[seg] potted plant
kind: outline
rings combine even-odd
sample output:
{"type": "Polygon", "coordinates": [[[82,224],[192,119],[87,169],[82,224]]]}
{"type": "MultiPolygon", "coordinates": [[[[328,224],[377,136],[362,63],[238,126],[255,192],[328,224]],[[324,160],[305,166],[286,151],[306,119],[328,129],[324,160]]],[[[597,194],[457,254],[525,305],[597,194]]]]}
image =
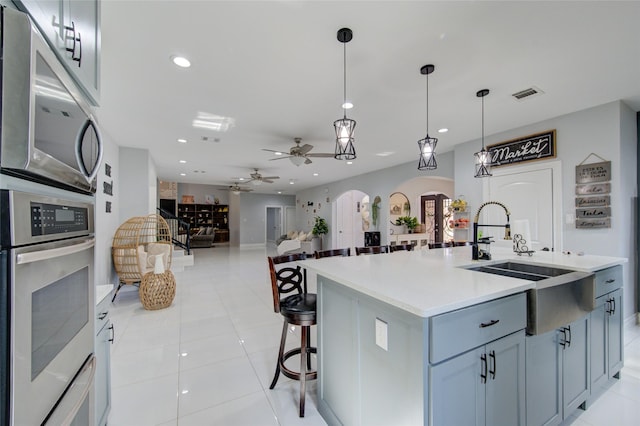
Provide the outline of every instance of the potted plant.
{"type": "Polygon", "coordinates": [[[316,236],[320,238],[320,249],[322,249],[322,241],[323,235],[328,233],[328,227],[327,223],[325,219],[318,216],[316,216],[314,226],[312,230],[312,233],[316,236]]]}
{"type": "Polygon", "coordinates": [[[408,229],[408,233],[413,233],[414,229],[419,225],[417,217],[404,216],[404,222],[408,229]]]}

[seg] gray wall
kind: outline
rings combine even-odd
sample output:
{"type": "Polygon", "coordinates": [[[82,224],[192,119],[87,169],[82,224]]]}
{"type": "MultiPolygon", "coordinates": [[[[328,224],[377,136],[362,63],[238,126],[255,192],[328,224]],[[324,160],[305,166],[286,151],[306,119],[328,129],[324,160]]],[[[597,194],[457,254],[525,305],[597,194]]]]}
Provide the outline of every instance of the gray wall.
{"type": "Polygon", "coordinates": [[[194,195],[196,203],[205,204],[206,196],[209,195],[220,200],[220,204],[229,205],[230,191],[222,189],[218,186],[200,184],[178,183],[177,188],[177,202],[181,204],[183,195],[194,195]]]}
{"type": "Polygon", "coordinates": [[[238,211],[239,217],[239,240],[241,245],[248,244],[266,244],[266,206],[295,206],[295,196],[291,195],[265,194],[259,194],[243,193],[235,197],[239,198],[239,207],[238,211]]]}
{"type": "MultiPolygon", "coordinates": [[[[595,255],[615,256],[628,258],[630,263],[624,265],[625,283],[624,315],[628,317],[635,311],[633,302],[635,298],[635,265],[633,223],[634,200],[637,195],[637,178],[636,157],[637,143],[635,113],[622,102],[618,101],[493,135],[484,135],[486,145],[556,128],[557,159],[562,163],[562,206],[560,211],[562,227],[561,249],[595,255]],[[575,209],[575,167],[593,152],[611,162],[612,172],[611,202],[612,206],[612,227],[607,229],[577,230],[574,225],[564,223],[565,213],[573,213],[575,209]]],[[[474,179],[474,153],[480,149],[480,139],[455,146],[455,185],[457,194],[465,194],[467,200],[471,206],[479,206],[483,201],[482,179],[474,179]]],[[[588,162],[598,161],[596,157],[591,157],[588,162]]]]}
{"type": "MultiPolygon", "coordinates": [[[[417,160],[412,162],[384,169],[301,191],[296,196],[296,229],[308,231],[312,228],[315,215],[321,216],[328,222],[329,234],[324,237],[323,247],[333,247],[332,233],[332,215],[331,204],[342,194],[351,190],[359,190],[369,195],[371,203],[376,196],[381,196],[380,213],[380,224],[377,230],[381,231],[382,244],[386,244],[388,240],[388,228],[389,196],[399,188],[403,183],[419,177],[424,178],[434,178],[441,181],[454,178],[454,154],[452,150],[448,152],[438,152],[438,170],[421,172],[417,170],[417,160]],[[315,207],[321,203],[321,208],[314,214],[306,209],[309,201],[313,202],[315,207]]],[[[420,208],[414,205],[415,194],[407,194],[410,198],[412,206],[411,216],[417,216],[420,208]]],[[[423,192],[431,191],[427,185],[423,192]]]]}

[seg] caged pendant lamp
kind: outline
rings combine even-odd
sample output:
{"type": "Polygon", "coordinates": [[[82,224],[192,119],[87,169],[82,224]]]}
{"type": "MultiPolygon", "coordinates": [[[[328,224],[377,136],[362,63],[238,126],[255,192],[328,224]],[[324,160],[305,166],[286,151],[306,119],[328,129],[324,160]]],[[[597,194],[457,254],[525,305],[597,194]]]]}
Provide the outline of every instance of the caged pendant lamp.
{"type": "Polygon", "coordinates": [[[437,169],[437,165],[435,153],[435,148],[439,139],[435,138],[429,137],[429,126],[428,117],[429,113],[428,92],[428,76],[435,70],[435,66],[430,64],[431,65],[424,65],[420,70],[421,74],[426,76],[426,137],[418,141],[420,153],[418,168],[418,170],[432,170],[437,169]]]}
{"type": "Polygon", "coordinates": [[[489,94],[489,89],[482,89],[476,93],[476,96],[481,98],[482,102],[482,147],[480,151],[475,153],[475,177],[478,178],[490,177],[492,175],[490,171],[490,153],[485,149],[484,138],[484,97],[489,94]]]}
{"type": "Polygon", "coordinates": [[[334,127],[336,135],[336,144],[334,158],[340,160],[352,160],[356,158],[356,152],[353,144],[354,140],[353,134],[356,124],[355,120],[347,118],[346,113],[347,100],[346,99],[346,43],[352,40],[353,36],[351,29],[347,28],[338,29],[337,37],[338,41],[342,43],[344,48],[343,56],[344,62],[343,70],[344,82],[344,101],[343,106],[344,115],[342,119],[339,119],[334,122],[334,127]]]}

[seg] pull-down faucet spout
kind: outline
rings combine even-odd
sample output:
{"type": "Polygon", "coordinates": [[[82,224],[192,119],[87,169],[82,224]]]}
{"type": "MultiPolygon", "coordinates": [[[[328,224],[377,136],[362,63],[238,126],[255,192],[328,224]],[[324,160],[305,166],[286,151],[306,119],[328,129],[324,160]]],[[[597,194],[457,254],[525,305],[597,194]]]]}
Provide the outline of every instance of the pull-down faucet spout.
{"type": "Polygon", "coordinates": [[[502,203],[495,201],[489,201],[482,204],[477,211],[474,218],[473,227],[472,260],[486,259],[490,259],[490,255],[486,252],[478,249],[478,227],[505,227],[505,233],[504,240],[511,240],[509,219],[510,217],[510,213],[507,207],[502,203]],[[486,225],[478,224],[479,216],[484,207],[491,204],[495,204],[503,208],[506,214],[507,222],[505,225],[486,225]]]}

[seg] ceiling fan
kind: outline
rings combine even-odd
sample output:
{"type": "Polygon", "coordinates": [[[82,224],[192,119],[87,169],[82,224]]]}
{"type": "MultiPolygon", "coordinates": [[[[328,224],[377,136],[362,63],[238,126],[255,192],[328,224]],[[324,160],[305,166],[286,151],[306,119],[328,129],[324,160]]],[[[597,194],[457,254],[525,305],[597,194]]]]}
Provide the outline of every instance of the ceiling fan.
{"type": "MultiPolygon", "coordinates": [[[[312,164],[310,157],[325,158],[334,157],[334,153],[313,153],[309,152],[313,149],[313,145],[307,144],[301,145],[302,138],[294,138],[296,145],[290,148],[289,155],[287,156],[283,156],[271,159],[271,161],[280,159],[289,158],[294,165],[299,166],[303,163],[306,164],[312,164]]],[[[262,149],[265,151],[273,152],[279,154],[283,152],[269,149],[262,149]]]]}
{"type": "Polygon", "coordinates": [[[242,192],[249,192],[253,191],[252,189],[248,188],[244,188],[239,186],[238,182],[234,182],[234,184],[228,187],[228,190],[232,192],[237,195],[241,193],[242,192]]]}
{"type": "Polygon", "coordinates": [[[251,178],[247,181],[245,182],[253,182],[251,183],[255,185],[259,185],[264,182],[267,183],[273,183],[273,180],[278,179],[279,179],[279,176],[270,176],[264,177],[259,173],[257,167],[250,175],[251,178]]]}

